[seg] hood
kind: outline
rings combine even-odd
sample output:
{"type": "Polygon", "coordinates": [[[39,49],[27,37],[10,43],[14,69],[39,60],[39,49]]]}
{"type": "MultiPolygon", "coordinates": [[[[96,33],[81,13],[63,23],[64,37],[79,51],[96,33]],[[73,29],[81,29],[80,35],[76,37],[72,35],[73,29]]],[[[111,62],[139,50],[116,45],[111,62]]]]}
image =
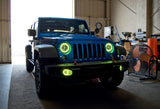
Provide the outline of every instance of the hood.
{"type": "Polygon", "coordinates": [[[88,40],[93,41],[97,40],[98,41],[110,41],[108,39],[100,38],[97,37],[92,35],[89,35],[85,34],[87,35],[81,34],[55,34],[53,35],[49,35],[43,36],[43,39],[49,39],[47,40],[51,39],[50,40],[65,41],[84,41],[88,40]]]}
{"type": "MultiPolygon", "coordinates": [[[[51,35],[45,36],[44,35],[42,39],[43,45],[44,43],[49,44],[49,43],[54,45],[57,49],[58,54],[60,61],[60,62],[65,63],[73,63],[74,61],[79,62],[86,62],[97,61],[101,61],[112,60],[111,53],[109,53],[105,50],[105,46],[107,42],[109,42],[114,43],[110,40],[96,37],[96,36],[84,34],[57,34],[53,35],[53,33],[51,37],[51,35]],[[69,43],[70,49],[70,53],[68,54],[64,54],[60,49],[61,44],[65,42],[68,43],[69,43]],[[62,56],[66,56],[66,60],[63,60],[62,56]]],[[[113,52],[114,55],[115,57],[115,52],[113,52]]]]}

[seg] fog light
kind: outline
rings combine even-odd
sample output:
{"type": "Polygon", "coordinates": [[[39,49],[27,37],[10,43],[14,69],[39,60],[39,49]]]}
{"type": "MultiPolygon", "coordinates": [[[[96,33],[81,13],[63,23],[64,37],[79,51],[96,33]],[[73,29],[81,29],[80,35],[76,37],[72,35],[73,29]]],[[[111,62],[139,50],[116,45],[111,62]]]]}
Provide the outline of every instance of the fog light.
{"type": "Polygon", "coordinates": [[[72,76],[73,73],[72,70],[68,69],[64,69],[62,72],[64,76],[72,76]]]}
{"type": "Polygon", "coordinates": [[[119,67],[120,72],[121,71],[123,70],[123,66],[121,64],[119,67]]]}

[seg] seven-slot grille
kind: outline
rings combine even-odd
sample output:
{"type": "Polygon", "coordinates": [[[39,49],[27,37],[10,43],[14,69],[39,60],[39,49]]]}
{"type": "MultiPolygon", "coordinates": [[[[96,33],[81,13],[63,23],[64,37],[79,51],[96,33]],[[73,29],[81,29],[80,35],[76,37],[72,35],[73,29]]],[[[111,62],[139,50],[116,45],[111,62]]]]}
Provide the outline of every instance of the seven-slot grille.
{"type": "Polygon", "coordinates": [[[105,44],[101,43],[95,44],[97,43],[92,44],[88,43],[89,44],[73,44],[73,47],[74,59],[83,59],[96,58],[94,59],[99,58],[104,58],[105,56],[105,44]]]}

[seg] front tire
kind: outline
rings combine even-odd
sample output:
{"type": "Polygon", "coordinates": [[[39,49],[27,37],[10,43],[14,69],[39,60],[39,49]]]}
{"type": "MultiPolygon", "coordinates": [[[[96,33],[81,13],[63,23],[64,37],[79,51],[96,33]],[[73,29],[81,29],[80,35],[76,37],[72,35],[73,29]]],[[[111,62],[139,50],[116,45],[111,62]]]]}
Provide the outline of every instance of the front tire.
{"type": "Polygon", "coordinates": [[[43,98],[47,90],[47,84],[48,86],[47,81],[44,69],[43,65],[41,65],[40,61],[37,59],[36,58],[35,65],[35,81],[36,91],[39,97],[42,98],[43,98]]]}
{"type": "Polygon", "coordinates": [[[102,77],[100,77],[101,82],[104,87],[111,88],[115,88],[119,85],[120,85],[123,80],[124,76],[124,72],[123,71],[119,71],[119,69],[116,69],[108,75],[106,75],[102,77]]]}
{"type": "Polygon", "coordinates": [[[27,72],[32,72],[34,68],[34,66],[31,62],[30,63],[28,59],[26,59],[26,68],[27,72]]]}
{"type": "Polygon", "coordinates": [[[27,72],[32,72],[34,68],[34,65],[28,60],[30,59],[31,61],[32,57],[32,49],[31,45],[27,45],[25,48],[26,62],[26,68],[27,72]]]}

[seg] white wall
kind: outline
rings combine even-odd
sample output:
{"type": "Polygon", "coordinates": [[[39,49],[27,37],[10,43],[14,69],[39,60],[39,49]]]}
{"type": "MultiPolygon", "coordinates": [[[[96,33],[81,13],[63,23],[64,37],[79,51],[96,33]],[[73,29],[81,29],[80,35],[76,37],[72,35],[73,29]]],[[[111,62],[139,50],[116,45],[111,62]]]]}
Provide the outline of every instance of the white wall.
{"type": "Polygon", "coordinates": [[[111,0],[111,24],[112,26],[116,25],[119,33],[122,38],[124,38],[122,34],[122,32],[133,32],[131,33],[137,32],[138,28],[140,28],[143,30],[141,31],[146,31],[146,0],[111,0]]]}
{"type": "Polygon", "coordinates": [[[160,0],[153,0],[153,15],[152,13],[153,21],[153,29],[152,30],[153,34],[158,33],[160,33],[160,0]]]}
{"type": "MultiPolygon", "coordinates": [[[[146,27],[147,21],[146,22],[147,14],[147,0],[111,0],[111,25],[116,25],[118,29],[120,36],[123,38],[122,32],[131,32],[133,33],[138,31],[138,28],[142,29],[142,31],[146,31],[146,27]]],[[[152,16],[153,20],[152,30],[152,34],[156,33],[160,33],[160,14],[160,0],[153,0],[153,9],[152,16]]]]}

